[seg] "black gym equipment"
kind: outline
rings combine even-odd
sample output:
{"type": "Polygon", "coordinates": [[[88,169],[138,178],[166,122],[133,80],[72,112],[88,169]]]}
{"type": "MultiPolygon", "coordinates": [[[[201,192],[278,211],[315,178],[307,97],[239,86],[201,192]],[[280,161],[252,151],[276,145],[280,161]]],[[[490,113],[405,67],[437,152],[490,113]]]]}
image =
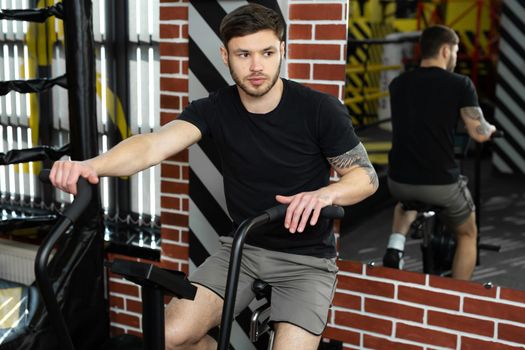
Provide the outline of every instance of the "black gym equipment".
{"type": "MultiPolygon", "coordinates": [[[[239,277],[243,246],[246,238],[250,231],[261,226],[284,219],[286,212],[287,206],[280,205],[275,207],[268,209],[261,214],[252,218],[248,218],[240,224],[235,233],[231,250],[225,295],[221,321],[218,345],[218,350],[228,350],[232,324],[234,316],[234,307],[236,296],[239,277]]],[[[321,217],[333,219],[340,219],[344,217],[344,208],[336,206],[331,206],[321,209],[321,217]]],[[[262,288],[264,291],[265,285],[260,287],[256,287],[256,289],[262,288]]]]}

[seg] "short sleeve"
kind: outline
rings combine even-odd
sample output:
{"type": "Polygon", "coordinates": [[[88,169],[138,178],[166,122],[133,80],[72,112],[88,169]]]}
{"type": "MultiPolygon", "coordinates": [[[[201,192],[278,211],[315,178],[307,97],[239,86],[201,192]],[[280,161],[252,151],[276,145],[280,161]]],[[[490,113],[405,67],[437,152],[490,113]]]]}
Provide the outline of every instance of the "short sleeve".
{"type": "Polygon", "coordinates": [[[318,133],[320,146],[325,157],[334,157],[345,153],[357,146],[360,142],[356,134],[352,125],[351,119],[345,106],[339,100],[332,96],[328,95],[321,102],[319,112],[319,128],[318,133]]]}
{"type": "Polygon", "coordinates": [[[212,110],[210,98],[202,98],[192,102],[186,107],[178,118],[179,120],[183,120],[188,122],[192,124],[197,127],[200,131],[202,135],[208,135],[209,131],[208,119],[210,115],[210,111],[212,110]]]}
{"type": "Polygon", "coordinates": [[[464,84],[463,93],[461,97],[460,104],[459,108],[468,107],[479,106],[478,98],[477,93],[475,87],[473,83],[469,77],[464,77],[464,84]]]}

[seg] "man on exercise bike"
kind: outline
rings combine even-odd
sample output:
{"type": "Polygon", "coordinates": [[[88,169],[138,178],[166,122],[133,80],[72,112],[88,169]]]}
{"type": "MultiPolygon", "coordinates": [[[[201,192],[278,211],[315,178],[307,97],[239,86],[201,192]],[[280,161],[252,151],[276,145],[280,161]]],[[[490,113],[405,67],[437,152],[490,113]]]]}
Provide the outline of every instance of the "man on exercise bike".
{"type": "MultiPolygon", "coordinates": [[[[439,25],[424,29],[420,39],[421,64],[416,70],[406,72],[394,79],[389,86],[392,118],[392,148],[389,155],[389,189],[394,198],[400,201],[416,201],[443,208],[438,214],[448,227],[454,231],[457,241],[457,246],[452,266],[452,278],[467,280],[471,278],[476,262],[477,229],[475,221],[475,208],[467,184],[466,178],[460,174],[459,167],[454,158],[454,133],[458,119],[462,118],[469,136],[479,142],[486,142],[497,129],[485,120],[479,104],[475,88],[472,82],[468,77],[453,73],[456,62],[459,40],[457,34],[450,28],[439,25]]],[[[405,238],[410,226],[416,217],[417,211],[405,211],[401,203],[397,203],[394,210],[392,231],[383,260],[384,267],[402,268],[405,238]]]]}
{"type": "MultiPolygon", "coordinates": [[[[49,178],[55,186],[71,193],[76,191],[75,183],[80,175],[97,184],[99,176],[127,176],[159,163],[199,141],[204,135],[211,136],[221,156],[225,193],[229,211],[235,225],[279,203],[288,204],[285,220],[277,226],[256,231],[246,239],[236,304],[236,312],[246,307],[254,297],[251,287],[254,278],[262,279],[272,286],[272,308],[270,318],[276,331],[274,349],[316,349],[327,320],[327,314],[335,289],[337,267],[335,263],[336,252],[331,220],[319,218],[320,209],[328,205],[348,205],[358,202],[372,194],[378,187],[377,176],[364,148],[354,133],[346,108],[334,97],[312,90],[292,81],[279,77],[280,66],[284,57],[284,22],[276,12],[260,5],[251,4],[241,7],[228,14],[221,23],[220,32],[224,46],[220,50],[224,64],[229,67],[235,85],[221,89],[207,97],[192,102],[177,119],[151,134],[137,135],[125,140],[107,152],[84,162],[59,161],[54,164],[49,178]],[[329,184],[330,166],[341,176],[337,183],[329,184]]],[[[166,349],[216,349],[216,342],[206,333],[220,323],[232,237],[223,237],[221,248],[188,277],[198,288],[195,300],[172,300],[166,310],[166,349]]]]}

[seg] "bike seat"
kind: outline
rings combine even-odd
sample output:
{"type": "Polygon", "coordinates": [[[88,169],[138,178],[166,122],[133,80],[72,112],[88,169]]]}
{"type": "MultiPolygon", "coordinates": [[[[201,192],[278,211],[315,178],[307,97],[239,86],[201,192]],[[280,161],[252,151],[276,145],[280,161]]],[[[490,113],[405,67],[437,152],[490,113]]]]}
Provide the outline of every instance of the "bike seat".
{"type": "Polygon", "coordinates": [[[257,300],[259,300],[263,298],[266,298],[269,302],[271,299],[271,287],[268,283],[258,279],[255,279],[252,285],[252,290],[255,294],[257,300]]]}
{"type": "Polygon", "coordinates": [[[438,206],[437,206],[427,203],[416,201],[404,201],[402,202],[401,202],[403,209],[407,211],[410,210],[414,210],[420,212],[424,212],[431,211],[438,212],[443,208],[438,206]]]}

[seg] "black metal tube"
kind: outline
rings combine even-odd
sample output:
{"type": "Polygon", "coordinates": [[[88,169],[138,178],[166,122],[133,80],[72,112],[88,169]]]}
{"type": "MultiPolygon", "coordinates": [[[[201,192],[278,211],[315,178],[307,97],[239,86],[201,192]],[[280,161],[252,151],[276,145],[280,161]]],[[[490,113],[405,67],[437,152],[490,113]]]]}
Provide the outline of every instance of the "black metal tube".
{"type": "Polygon", "coordinates": [[[232,324],[234,316],[234,308],[239,277],[240,268],[242,256],[242,251],[245,239],[250,230],[256,227],[263,225],[269,221],[269,215],[265,213],[255,217],[244,221],[237,230],[232,244],[226,288],[221,321],[218,348],[220,350],[228,350],[232,324]]]}
{"type": "Polygon", "coordinates": [[[47,271],[47,267],[50,254],[56,243],[71,225],[72,221],[66,217],[61,217],[39,248],[36,255],[35,262],[35,273],[36,281],[45,304],[48,313],[56,329],[57,337],[60,345],[60,349],[65,350],[74,350],[73,344],[65,321],[57,301],[51,279],[47,271]]]}
{"type": "Polygon", "coordinates": [[[143,286],[142,289],[142,302],[143,312],[142,323],[144,346],[144,350],[165,350],[164,315],[164,299],[162,290],[158,288],[147,287],[143,286]]]}

